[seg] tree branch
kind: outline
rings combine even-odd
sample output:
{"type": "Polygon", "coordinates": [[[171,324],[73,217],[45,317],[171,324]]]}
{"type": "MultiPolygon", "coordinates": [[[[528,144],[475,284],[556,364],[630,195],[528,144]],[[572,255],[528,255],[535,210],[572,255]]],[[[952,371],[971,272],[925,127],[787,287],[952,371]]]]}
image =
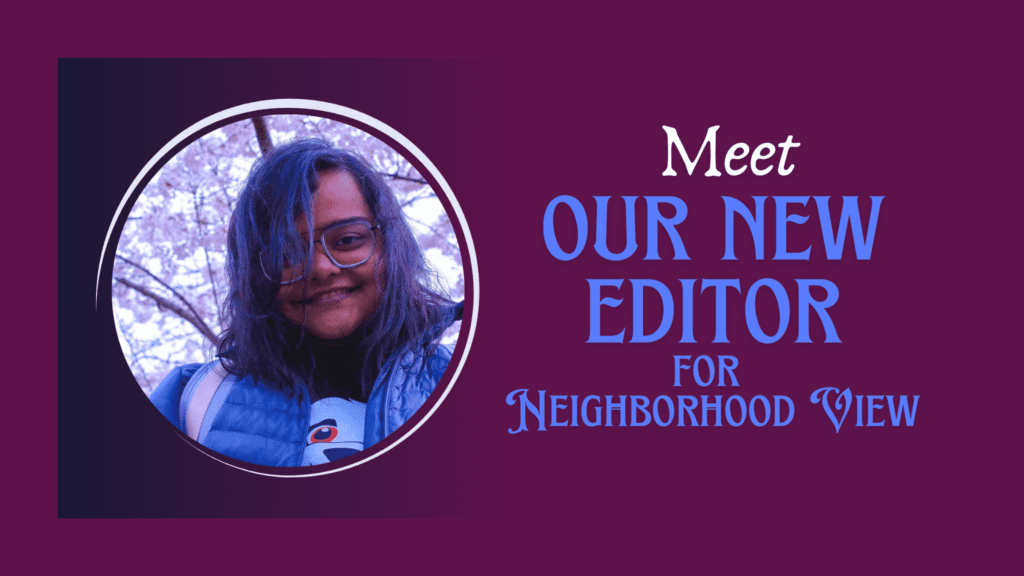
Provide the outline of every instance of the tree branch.
{"type": "Polygon", "coordinates": [[[410,221],[420,225],[424,227],[448,246],[454,250],[454,255],[462,255],[457,243],[453,243],[450,239],[438,233],[434,226],[405,214],[405,218],[410,221]]]}
{"type": "Polygon", "coordinates": [[[416,178],[407,176],[403,176],[396,173],[394,174],[377,172],[382,176],[396,180],[400,180],[412,182],[427,185],[428,183],[427,181],[421,178],[416,178]]]}
{"type": "MultiPolygon", "coordinates": [[[[195,186],[192,190],[194,205],[196,223],[198,227],[198,235],[200,239],[206,235],[205,228],[202,224],[201,209],[201,204],[199,194],[199,187],[195,186]]],[[[215,305],[219,307],[219,298],[216,286],[216,281],[209,256],[209,250],[204,247],[204,254],[213,294],[214,301],[215,305]]]]}
{"type": "Polygon", "coordinates": [[[417,201],[429,198],[430,194],[429,193],[421,196],[413,196],[400,204],[400,208],[404,208],[412,204],[417,201]]]}
{"type": "MultiPolygon", "coordinates": [[[[119,259],[136,268],[152,278],[162,286],[169,291],[186,306],[191,313],[192,317],[204,325],[208,333],[213,334],[212,330],[210,330],[202,319],[202,315],[190,304],[188,300],[177,291],[146,268],[135,262],[121,255],[114,255],[119,259]]],[[[178,314],[184,318],[188,319],[185,314],[178,314]]],[[[217,341],[214,335],[213,342],[217,341]]]]}
{"type": "MultiPolygon", "coordinates": [[[[212,343],[216,346],[217,340],[216,335],[198,315],[191,314],[181,307],[157,294],[147,289],[124,278],[118,277],[115,280],[154,300],[158,305],[171,311],[194,326],[198,331],[212,343]]],[[[191,310],[191,305],[186,304],[191,310]]]]}
{"type": "Polygon", "coordinates": [[[264,156],[274,148],[265,120],[263,117],[258,116],[251,119],[254,127],[261,152],[264,156]]]}

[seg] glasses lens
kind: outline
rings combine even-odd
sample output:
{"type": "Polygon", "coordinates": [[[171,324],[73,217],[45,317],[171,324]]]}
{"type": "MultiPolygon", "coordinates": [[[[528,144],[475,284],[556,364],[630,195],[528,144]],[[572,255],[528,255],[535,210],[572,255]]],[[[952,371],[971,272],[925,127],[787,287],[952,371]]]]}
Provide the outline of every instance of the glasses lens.
{"type": "Polygon", "coordinates": [[[323,237],[324,246],[329,252],[333,260],[338,264],[344,266],[354,266],[366,262],[370,257],[373,251],[374,239],[370,225],[363,220],[339,225],[326,231],[323,237]]]}
{"type": "MultiPolygon", "coordinates": [[[[281,277],[280,282],[283,284],[289,284],[302,279],[303,275],[303,267],[300,265],[292,265],[287,254],[283,259],[283,268],[281,272],[281,277]]],[[[260,258],[260,263],[264,275],[268,280],[275,281],[275,280],[268,271],[273,267],[268,265],[262,252],[260,258]]],[[[293,260],[300,260],[296,256],[293,260]]]]}
{"type": "MultiPolygon", "coordinates": [[[[338,225],[325,231],[323,235],[323,246],[335,264],[346,267],[354,267],[369,261],[374,249],[374,240],[373,229],[367,221],[356,221],[338,225]]],[[[306,247],[297,245],[286,248],[283,257],[283,266],[280,282],[286,285],[303,279],[304,266],[306,247]]],[[[273,280],[268,272],[269,268],[261,255],[261,264],[264,274],[268,279],[273,280]]]]}
{"type": "Polygon", "coordinates": [[[303,275],[303,266],[290,264],[286,259],[282,271],[281,283],[290,283],[301,279],[303,275]]]}

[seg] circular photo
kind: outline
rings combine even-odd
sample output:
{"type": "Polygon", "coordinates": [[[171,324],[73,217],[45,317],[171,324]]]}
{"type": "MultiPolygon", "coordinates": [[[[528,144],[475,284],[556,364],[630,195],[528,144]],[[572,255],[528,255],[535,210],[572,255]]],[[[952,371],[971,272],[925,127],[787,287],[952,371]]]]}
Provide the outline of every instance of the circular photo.
{"type": "Polygon", "coordinates": [[[113,255],[112,291],[114,319],[123,353],[138,383],[160,413],[207,454],[233,465],[254,470],[316,466],[331,472],[366,460],[408,434],[436,407],[455,379],[457,356],[465,354],[464,316],[470,317],[463,263],[469,235],[445,183],[441,199],[435,191],[439,178],[423,160],[364,123],[330,117],[268,110],[211,123],[176,145],[146,173],[136,190],[113,255]]]}

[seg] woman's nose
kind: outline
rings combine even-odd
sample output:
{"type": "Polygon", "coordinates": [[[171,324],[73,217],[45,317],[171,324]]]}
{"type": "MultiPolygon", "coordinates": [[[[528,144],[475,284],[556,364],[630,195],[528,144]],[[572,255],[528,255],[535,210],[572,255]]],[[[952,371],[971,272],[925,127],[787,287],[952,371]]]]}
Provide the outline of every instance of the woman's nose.
{"type": "Polygon", "coordinates": [[[341,269],[327,256],[322,247],[319,244],[315,247],[312,264],[311,275],[314,278],[325,278],[336,273],[341,269]]]}

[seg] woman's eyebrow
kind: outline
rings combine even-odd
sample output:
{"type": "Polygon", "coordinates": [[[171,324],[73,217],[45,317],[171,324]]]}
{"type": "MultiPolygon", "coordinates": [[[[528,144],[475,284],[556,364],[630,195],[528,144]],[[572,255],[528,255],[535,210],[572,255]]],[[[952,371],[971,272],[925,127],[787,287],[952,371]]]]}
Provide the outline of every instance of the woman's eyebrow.
{"type": "MultiPolygon", "coordinates": [[[[362,216],[348,218],[337,220],[325,225],[320,227],[313,230],[313,234],[315,234],[338,225],[345,224],[358,221],[364,221],[370,223],[370,218],[362,216]]],[[[310,233],[300,233],[300,235],[305,235],[310,233]]]]}

